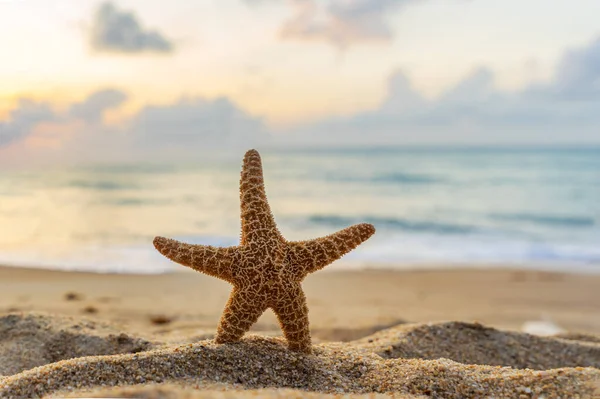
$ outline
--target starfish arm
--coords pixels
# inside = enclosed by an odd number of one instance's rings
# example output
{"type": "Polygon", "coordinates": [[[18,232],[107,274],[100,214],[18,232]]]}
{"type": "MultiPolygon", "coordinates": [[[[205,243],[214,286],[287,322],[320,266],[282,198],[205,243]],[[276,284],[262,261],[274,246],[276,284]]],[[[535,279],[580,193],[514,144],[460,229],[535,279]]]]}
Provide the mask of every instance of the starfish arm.
{"type": "Polygon", "coordinates": [[[266,309],[266,306],[250,292],[241,290],[234,288],[231,293],[222,315],[217,331],[215,341],[220,344],[239,341],[242,337],[258,319],[266,309]]]}
{"type": "Polygon", "coordinates": [[[259,153],[255,150],[250,150],[246,152],[243,162],[240,183],[240,197],[242,230],[241,245],[252,243],[271,238],[279,239],[281,236],[277,229],[266,195],[264,184],[262,165],[259,153]]]}
{"type": "Polygon", "coordinates": [[[299,284],[287,290],[287,295],[276,301],[272,308],[278,319],[284,335],[288,343],[288,349],[306,353],[311,353],[311,341],[308,316],[308,309],[305,296],[299,284]]]}
{"type": "Polygon", "coordinates": [[[364,223],[355,225],[349,227],[327,236],[315,239],[305,241],[289,242],[288,247],[287,260],[292,267],[295,275],[302,279],[309,274],[319,270],[330,264],[355,248],[374,234],[375,230],[374,225],[364,223]]]}
{"type": "Polygon", "coordinates": [[[173,261],[208,275],[216,277],[232,283],[232,267],[239,254],[238,247],[218,247],[203,245],[195,245],[183,243],[175,240],[157,236],[154,240],[154,246],[161,254],[173,261]]]}

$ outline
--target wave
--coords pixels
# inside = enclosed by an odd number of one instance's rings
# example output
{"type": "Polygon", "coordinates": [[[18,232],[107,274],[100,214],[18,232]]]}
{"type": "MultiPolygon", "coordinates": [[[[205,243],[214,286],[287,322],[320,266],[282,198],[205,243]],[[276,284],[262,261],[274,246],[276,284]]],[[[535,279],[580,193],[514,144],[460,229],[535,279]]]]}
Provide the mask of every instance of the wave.
{"type": "Polygon", "coordinates": [[[122,207],[130,206],[153,205],[167,205],[173,203],[173,201],[169,199],[145,198],[134,198],[128,197],[126,198],[118,198],[104,199],[100,202],[103,204],[107,204],[117,206],[124,206],[122,207]]]}
{"type": "Polygon", "coordinates": [[[519,265],[526,268],[540,267],[569,272],[585,270],[596,273],[600,273],[600,250],[594,241],[578,242],[571,240],[530,240],[509,236],[490,236],[475,234],[468,237],[456,235],[445,235],[425,233],[416,234],[397,233],[377,236],[363,245],[361,250],[349,253],[348,259],[377,264],[385,263],[397,268],[403,264],[428,263],[438,267],[452,264],[467,265],[497,264],[504,265],[519,265]]]}
{"type": "Polygon", "coordinates": [[[66,184],[68,187],[89,189],[103,191],[130,190],[139,188],[138,186],[132,183],[124,183],[115,181],[103,180],[72,180],[66,184]]]}
{"type": "MultiPolygon", "coordinates": [[[[337,264],[336,268],[357,269],[381,267],[395,269],[436,267],[445,268],[472,266],[484,268],[495,265],[551,270],[573,273],[578,272],[600,273],[600,250],[595,243],[551,242],[534,242],[506,237],[502,238],[474,235],[469,237],[426,233],[416,234],[397,233],[375,236],[347,255],[337,264]]],[[[19,252],[0,251],[0,264],[22,267],[88,271],[107,273],[155,274],[183,270],[180,266],[168,261],[153,248],[150,237],[135,244],[86,246],[63,253],[44,254],[24,250],[19,252]]],[[[190,235],[172,237],[187,243],[218,246],[238,245],[238,236],[228,236],[190,235]]]]}
{"type": "Polygon", "coordinates": [[[360,223],[370,223],[378,227],[385,227],[397,230],[422,233],[427,232],[441,234],[466,234],[475,232],[480,230],[477,226],[429,221],[421,221],[397,218],[379,217],[375,216],[353,217],[348,217],[333,215],[313,215],[308,218],[309,222],[316,224],[324,224],[336,227],[346,227],[353,224],[360,223]]]}
{"type": "Polygon", "coordinates": [[[422,174],[418,174],[395,172],[388,173],[371,176],[349,175],[329,174],[322,177],[327,181],[350,182],[363,183],[396,183],[408,185],[427,185],[447,182],[446,180],[436,176],[422,174]]]}
{"type": "Polygon", "coordinates": [[[80,168],[80,170],[87,172],[96,173],[121,174],[167,174],[176,172],[181,168],[174,164],[155,164],[134,163],[130,164],[114,164],[92,165],[87,165],[80,168]]]}
{"type": "Polygon", "coordinates": [[[545,226],[568,227],[591,227],[595,225],[595,218],[584,216],[554,215],[519,213],[505,214],[493,213],[489,215],[492,219],[496,220],[514,222],[527,222],[545,226]]]}
{"type": "Polygon", "coordinates": [[[376,176],[370,180],[377,182],[401,183],[404,184],[427,184],[440,183],[445,182],[445,180],[435,176],[426,175],[422,174],[414,174],[400,173],[396,172],[396,173],[385,174],[376,176]]]}

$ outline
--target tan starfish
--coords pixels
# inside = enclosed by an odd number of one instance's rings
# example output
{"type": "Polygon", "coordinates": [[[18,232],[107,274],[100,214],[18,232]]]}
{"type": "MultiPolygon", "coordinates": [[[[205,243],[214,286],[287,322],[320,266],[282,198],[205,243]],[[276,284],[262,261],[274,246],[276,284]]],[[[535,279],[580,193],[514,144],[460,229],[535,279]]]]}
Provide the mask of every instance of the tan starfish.
{"type": "Polygon", "coordinates": [[[244,157],[240,183],[241,217],[242,232],[240,245],[231,247],[219,247],[188,244],[161,237],[154,238],[154,245],[159,252],[171,260],[201,272],[224,280],[232,284],[233,288],[219,324],[216,337],[216,343],[226,343],[240,340],[266,309],[271,308],[277,316],[290,349],[310,353],[311,345],[306,299],[300,283],[308,274],[321,269],[338,259],[369,238],[376,231],[372,224],[358,224],[324,237],[305,241],[287,241],[278,230],[266,198],[260,154],[255,150],[249,150],[244,157]]]}

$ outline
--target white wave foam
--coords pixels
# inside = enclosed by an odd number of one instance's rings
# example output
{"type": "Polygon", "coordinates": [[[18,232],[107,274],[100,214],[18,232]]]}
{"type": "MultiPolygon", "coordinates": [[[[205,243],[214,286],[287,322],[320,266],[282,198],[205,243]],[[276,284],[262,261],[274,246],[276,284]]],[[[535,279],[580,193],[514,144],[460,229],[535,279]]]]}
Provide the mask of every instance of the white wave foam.
{"type": "MultiPolygon", "coordinates": [[[[585,244],[535,243],[473,236],[461,237],[427,235],[396,235],[394,236],[374,237],[344,257],[336,266],[336,270],[379,268],[393,269],[470,266],[476,267],[499,266],[555,271],[600,273],[600,247],[585,244]]],[[[0,252],[0,264],[25,267],[35,267],[66,270],[89,271],[104,273],[122,273],[149,274],[185,270],[165,258],[156,251],[151,243],[132,246],[90,246],[74,250],[50,253],[41,251],[0,252]]],[[[218,236],[190,236],[174,238],[191,243],[220,246],[237,245],[237,238],[218,236]]]]}

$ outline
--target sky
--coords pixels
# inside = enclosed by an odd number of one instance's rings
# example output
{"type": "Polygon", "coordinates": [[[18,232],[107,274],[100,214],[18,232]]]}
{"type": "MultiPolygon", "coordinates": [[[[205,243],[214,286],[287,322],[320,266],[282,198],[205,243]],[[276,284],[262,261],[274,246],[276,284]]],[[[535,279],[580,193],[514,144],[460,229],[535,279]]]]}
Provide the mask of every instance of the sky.
{"type": "Polygon", "coordinates": [[[196,156],[197,152],[268,146],[441,145],[585,145],[600,143],[600,0],[524,0],[171,0],[121,0],[110,2],[83,0],[0,0],[0,165],[31,162],[94,161],[183,158],[196,156]]]}

